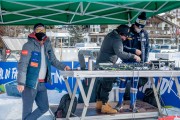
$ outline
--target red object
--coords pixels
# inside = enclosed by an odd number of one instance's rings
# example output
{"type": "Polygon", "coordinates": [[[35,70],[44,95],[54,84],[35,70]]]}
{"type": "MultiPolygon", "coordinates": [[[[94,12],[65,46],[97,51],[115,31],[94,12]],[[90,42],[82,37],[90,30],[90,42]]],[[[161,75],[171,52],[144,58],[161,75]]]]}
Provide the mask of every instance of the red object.
{"type": "Polygon", "coordinates": [[[21,51],[22,55],[28,55],[28,50],[23,50],[21,51]]]}
{"type": "Polygon", "coordinates": [[[9,55],[11,52],[11,50],[7,49],[6,51],[6,55],[9,55]]]}
{"type": "MultiPolygon", "coordinates": [[[[157,119],[160,120],[174,120],[174,118],[176,118],[176,116],[167,116],[168,117],[164,117],[157,119]]],[[[180,119],[180,116],[177,116],[178,119],[179,117],[180,119]]]]}
{"type": "Polygon", "coordinates": [[[45,82],[45,80],[43,79],[38,79],[39,82],[45,82]]]}

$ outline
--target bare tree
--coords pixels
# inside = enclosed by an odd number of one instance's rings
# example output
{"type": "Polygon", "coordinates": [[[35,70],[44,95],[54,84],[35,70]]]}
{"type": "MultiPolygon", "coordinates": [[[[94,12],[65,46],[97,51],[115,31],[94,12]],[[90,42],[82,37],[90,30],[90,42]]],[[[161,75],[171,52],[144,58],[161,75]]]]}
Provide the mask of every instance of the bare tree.
{"type": "Polygon", "coordinates": [[[83,25],[70,25],[72,26],[68,26],[68,31],[69,31],[71,36],[72,36],[70,40],[71,40],[71,45],[75,45],[76,43],[83,42],[83,32],[84,34],[87,30],[87,26],[83,25]]]}

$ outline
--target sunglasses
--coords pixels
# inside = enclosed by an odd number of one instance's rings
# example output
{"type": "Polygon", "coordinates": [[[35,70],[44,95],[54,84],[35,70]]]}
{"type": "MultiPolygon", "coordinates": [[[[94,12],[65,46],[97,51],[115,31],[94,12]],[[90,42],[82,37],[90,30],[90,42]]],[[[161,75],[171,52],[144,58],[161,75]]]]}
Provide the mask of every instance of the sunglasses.
{"type": "Polygon", "coordinates": [[[39,32],[45,33],[47,31],[44,29],[37,29],[39,28],[35,29],[36,34],[37,33],[41,33],[39,32]]]}

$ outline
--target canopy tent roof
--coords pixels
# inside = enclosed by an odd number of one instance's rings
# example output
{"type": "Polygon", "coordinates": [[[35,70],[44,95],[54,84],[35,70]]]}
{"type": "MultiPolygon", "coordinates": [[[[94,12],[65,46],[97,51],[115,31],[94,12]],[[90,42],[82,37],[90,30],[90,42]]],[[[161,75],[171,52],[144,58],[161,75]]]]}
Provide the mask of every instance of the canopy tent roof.
{"type": "Polygon", "coordinates": [[[145,11],[148,17],[180,7],[180,0],[171,0],[167,1],[163,0],[0,0],[0,25],[32,25],[35,23],[41,22],[47,25],[77,24],[125,24],[134,22],[140,12],[145,11]]]}

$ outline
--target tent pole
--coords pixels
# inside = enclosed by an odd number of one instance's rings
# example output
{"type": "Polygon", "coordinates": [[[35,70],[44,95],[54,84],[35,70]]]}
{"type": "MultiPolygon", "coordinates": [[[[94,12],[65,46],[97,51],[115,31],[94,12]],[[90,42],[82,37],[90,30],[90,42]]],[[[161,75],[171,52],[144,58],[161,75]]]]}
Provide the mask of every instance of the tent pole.
{"type": "Polygon", "coordinates": [[[60,39],[60,61],[62,61],[62,46],[63,42],[62,41],[62,36],[60,39]]]}
{"type": "Polygon", "coordinates": [[[130,14],[128,11],[128,26],[131,27],[131,23],[130,14]]]}

